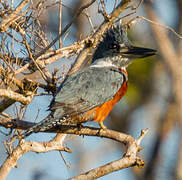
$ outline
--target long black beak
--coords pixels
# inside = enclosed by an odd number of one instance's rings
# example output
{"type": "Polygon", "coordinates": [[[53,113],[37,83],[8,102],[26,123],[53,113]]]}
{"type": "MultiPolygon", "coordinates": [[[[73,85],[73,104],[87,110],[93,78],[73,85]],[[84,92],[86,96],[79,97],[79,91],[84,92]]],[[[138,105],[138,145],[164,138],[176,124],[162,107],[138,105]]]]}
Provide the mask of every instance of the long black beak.
{"type": "Polygon", "coordinates": [[[150,56],[155,55],[157,51],[153,49],[146,48],[140,47],[130,46],[132,47],[128,47],[128,48],[121,51],[122,55],[130,58],[142,58],[150,56]]]}

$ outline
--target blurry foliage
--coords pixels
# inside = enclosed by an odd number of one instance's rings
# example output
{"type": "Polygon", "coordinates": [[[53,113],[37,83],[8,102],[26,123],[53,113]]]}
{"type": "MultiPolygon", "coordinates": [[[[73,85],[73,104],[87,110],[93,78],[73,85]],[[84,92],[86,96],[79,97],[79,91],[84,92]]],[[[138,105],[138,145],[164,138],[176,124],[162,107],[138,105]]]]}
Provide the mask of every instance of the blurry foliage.
{"type": "Polygon", "coordinates": [[[152,90],[153,74],[153,69],[155,65],[155,58],[157,58],[157,56],[153,57],[147,58],[141,60],[137,60],[137,59],[126,69],[128,69],[129,79],[129,87],[127,93],[127,98],[128,102],[132,107],[134,103],[137,106],[139,106],[142,102],[143,104],[148,97],[149,97],[152,90]]]}

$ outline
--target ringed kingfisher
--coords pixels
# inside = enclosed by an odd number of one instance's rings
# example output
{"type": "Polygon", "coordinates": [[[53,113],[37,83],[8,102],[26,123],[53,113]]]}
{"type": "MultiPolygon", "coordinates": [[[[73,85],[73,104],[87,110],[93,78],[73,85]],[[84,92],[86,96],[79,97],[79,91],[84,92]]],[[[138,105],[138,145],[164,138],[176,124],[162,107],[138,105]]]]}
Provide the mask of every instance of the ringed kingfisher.
{"type": "Polygon", "coordinates": [[[133,46],[128,39],[126,30],[122,27],[121,23],[117,23],[107,30],[98,46],[94,52],[91,65],[83,68],[69,76],[68,76],[60,86],[51,103],[50,104],[49,108],[51,112],[46,118],[27,130],[23,133],[23,137],[27,136],[34,132],[45,131],[54,127],[61,124],[76,125],[89,121],[94,120],[99,123],[100,127],[104,130],[106,128],[103,123],[104,120],[108,115],[116,103],[123,97],[127,90],[128,84],[128,77],[126,67],[132,62],[134,58],[142,58],[154,55],[156,51],[152,49],[133,46]]]}

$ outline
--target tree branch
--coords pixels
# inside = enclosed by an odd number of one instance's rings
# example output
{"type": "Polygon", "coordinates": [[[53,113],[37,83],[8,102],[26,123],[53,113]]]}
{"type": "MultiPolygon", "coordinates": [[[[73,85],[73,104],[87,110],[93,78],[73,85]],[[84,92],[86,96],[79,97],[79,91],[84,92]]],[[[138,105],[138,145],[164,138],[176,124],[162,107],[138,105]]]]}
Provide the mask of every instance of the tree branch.
{"type": "Polygon", "coordinates": [[[72,152],[67,148],[63,147],[63,145],[66,135],[64,134],[59,134],[52,140],[48,142],[37,142],[21,140],[18,145],[13,151],[13,152],[9,154],[9,155],[4,162],[0,168],[0,178],[1,180],[5,180],[10,170],[15,167],[18,160],[18,159],[26,153],[31,151],[33,152],[40,153],[44,152],[43,153],[56,150],[61,151],[72,152]]]}
{"type": "MultiPolygon", "coordinates": [[[[139,138],[135,140],[132,136],[119,132],[111,130],[108,129],[104,130],[97,128],[82,126],[83,127],[71,126],[57,126],[45,132],[70,134],[81,135],[92,136],[108,138],[124,144],[127,148],[126,152],[123,158],[120,159],[107,164],[98,168],[92,170],[77,177],[71,178],[74,179],[82,179],[87,178],[85,179],[91,178],[89,179],[97,178],[118,170],[129,167],[137,165],[138,166],[143,166],[144,164],[143,160],[137,156],[137,151],[138,153],[141,149],[140,145],[141,141],[147,133],[148,129],[142,131],[140,136],[139,138]]],[[[21,144],[15,149],[22,147],[23,149],[23,153],[18,156],[17,160],[25,153],[30,151],[39,152],[46,152],[51,149],[46,146],[46,151],[44,149],[40,151],[39,150],[42,145],[37,144],[37,142],[31,143],[33,142],[26,142],[27,145],[20,146],[21,144]],[[26,146],[34,146],[34,148],[25,149],[26,146]]],[[[21,121],[17,120],[11,121],[9,119],[9,124],[5,119],[7,118],[4,118],[4,127],[5,125],[5,121],[7,126],[11,127],[11,125],[18,127],[16,128],[26,129],[33,125],[35,125],[35,123],[26,123],[25,121],[21,121]]],[[[59,150],[61,149],[56,149],[57,146],[53,146],[52,150],[59,150]]],[[[0,120],[1,124],[3,122],[3,118],[1,118],[0,120]]],[[[21,141],[25,142],[24,140],[21,141]]],[[[1,175],[1,170],[0,173],[1,175]]]]}
{"type": "Polygon", "coordinates": [[[33,93],[26,97],[23,95],[15,92],[11,90],[1,89],[0,90],[0,97],[3,97],[8,98],[15,101],[21,102],[23,104],[28,104],[33,100],[31,99],[35,96],[34,95],[33,93]]]}
{"type": "MultiPolygon", "coordinates": [[[[110,173],[116,171],[126,168],[134,166],[136,166],[136,165],[140,167],[144,165],[144,161],[141,158],[137,157],[137,152],[141,150],[140,146],[139,145],[141,141],[147,133],[148,131],[147,129],[141,131],[141,134],[139,138],[135,140],[128,135],[125,135],[128,137],[124,137],[127,139],[127,144],[128,146],[125,154],[124,157],[118,160],[112,162],[105,165],[91,170],[85,173],[70,179],[70,180],[74,180],[91,179],[95,179],[101,177],[110,173]]],[[[123,133],[122,136],[125,136],[123,133]]],[[[119,132],[117,132],[118,134],[119,136],[119,132]]]]}
{"type": "Polygon", "coordinates": [[[36,59],[40,56],[44,54],[45,54],[45,52],[51,48],[60,38],[70,27],[73,23],[83,11],[85,9],[92,5],[96,0],[92,0],[80,8],[76,14],[75,14],[70,23],[66,25],[66,26],[62,31],[49,45],[42,51],[37,55],[35,56],[35,60],[36,59]]]}
{"type": "Polygon", "coordinates": [[[25,7],[30,1],[31,0],[25,0],[21,2],[17,7],[10,15],[3,19],[3,20],[0,24],[0,32],[5,32],[11,24],[13,24],[18,18],[22,17],[22,13],[19,12],[22,11],[23,7],[24,9],[25,7]]]}

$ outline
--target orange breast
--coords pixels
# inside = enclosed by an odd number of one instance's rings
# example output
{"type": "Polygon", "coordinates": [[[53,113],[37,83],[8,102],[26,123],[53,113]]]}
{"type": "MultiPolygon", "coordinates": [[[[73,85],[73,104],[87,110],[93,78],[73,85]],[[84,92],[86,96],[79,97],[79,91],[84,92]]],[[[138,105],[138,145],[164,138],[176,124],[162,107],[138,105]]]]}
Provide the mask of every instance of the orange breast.
{"type": "Polygon", "coordinates": [[[72,116],[72,118],[68,120],[70,122],[78,124],[89,121],[94,120],[98,122],[102,122],[108,115],[114,106],[125,94],[127,90],[128,85],[127,82],[124,82],[117,93],[115,95],[112,99],[106,102],[100,106],[97,107],[89,111],[82,114],[76,116],[72,116]]]}
{"type": "Polygon", "coordinates": [[[93,109],[86,113],[91,114],[93,114],[94,111],[94,120],[98,122],[100,122],[104,121],[104,120],[108,115],[114,106],[125,94],[127,90],[128,85],[127,82],[124,82],[117,93],[115,95],[113,98],[100,106],[97,107],[93,109]]]}

